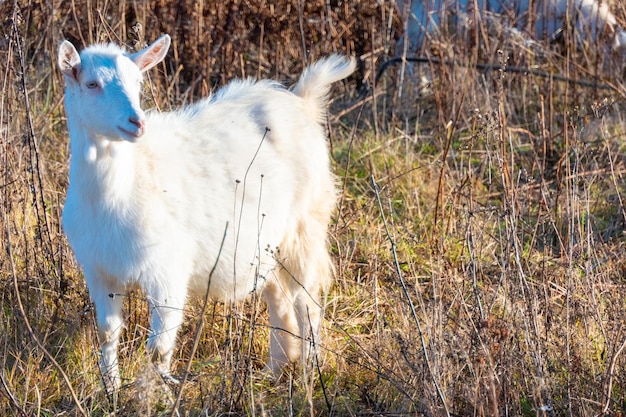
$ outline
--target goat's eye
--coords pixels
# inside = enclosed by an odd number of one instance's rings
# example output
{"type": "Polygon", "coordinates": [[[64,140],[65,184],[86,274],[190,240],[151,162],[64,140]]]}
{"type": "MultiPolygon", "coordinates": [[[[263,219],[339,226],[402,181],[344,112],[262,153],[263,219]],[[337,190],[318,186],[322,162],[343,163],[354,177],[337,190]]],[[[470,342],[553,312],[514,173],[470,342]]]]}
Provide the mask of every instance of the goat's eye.
{"type": "Polygon", "coordinates": [[[98,88],[98,82],[94,81],[90,81],[86,83],[86,87],[89,89],[93,89],[98,88]]]}

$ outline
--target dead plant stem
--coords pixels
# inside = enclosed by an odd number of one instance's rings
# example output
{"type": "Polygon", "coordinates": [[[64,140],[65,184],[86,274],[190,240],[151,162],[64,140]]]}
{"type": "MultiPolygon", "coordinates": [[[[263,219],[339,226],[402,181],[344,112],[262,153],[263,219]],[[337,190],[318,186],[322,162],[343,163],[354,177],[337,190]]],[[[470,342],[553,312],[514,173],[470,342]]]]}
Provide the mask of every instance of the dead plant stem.
{"type": "Polygon", "coordinates": [[[21,36],[17,27],[18,11],[16,2],[14,8],[12,18],[12,24],[13,34],[12,39],[15,44],[20,71],[20,84],[24,97],[24,105],[28,127],[28,133],[30,157],[31,168],[30,169],[31,182],[30,187],[33,194],[33,201],[36,211],[38,220],[37,225],[38,231],[43,241],[45,236],[49,256],[53,256],[53,248],[47,211],[43,188],[42,171],[40,160],[40,155],[35,133],[31,111],[30,101],[26,84],[26,66],[20,38],[21,36]],[[45,225],[45,230],[42,230],[42,226],[39,220],[43,218],[45,225]]]}
{"type": "Polygon", "coordinates": [[[607,376],[608,380],[606,386],[605,394],[606,396],[606,400],[603,408],[601,413],[602,417],[608,413],[611,402],[611,395],[613,384],[613,380],[615,375],[615,371],[617,359],[621,353],[626,347],[626,341],[625,339],[613,355],[612,355],[609,366],[607,370],[607,376]]]}
{"type": "Polygon", "coordinates": [[[0,380],[8,398],[12,404],[12,406],[16,408],[15,409],[19,411],[20,415],[24,417],[28,416],[27,415],[25,411],[20,405],[15,397],[15,396],[11,391],[4,377],[4,375],[0,375],[0,380]]]}
{"type": "Polygon", "coordinates": [[[185,371],[180,386],[180,388],[170,415],[173,417],[178,414],[178,409],[181,400],[184,387],[188,379],[191,370],[192,362],[198,347],[205,321],[204,317],[210,300],[210,291],[212,278],[222,253],[223,246],[227,236],[228,227],[228,223],[226,223],[223,236],[220,245],[215,262],[209,274],[206,292],[205,295],[196,330],[193,341],[193,345],[190,353],[185,371]]]}
{"type": "Polygon", "coordinates": [[[446,416],[450,416],[446,398],[444,393],[440,386],[434,373],[432,367],[428,353],[425,338],[412,300],[405,282],[403,276],[397,253],[397,245],[392,235],[388,225],[383,206],[378,185],[373,175],[370,178],[375,193],[383,224],[385,228],[386,234],[391,246],[391,250],[396,274],[399,280],[403,294],[407,301],[412,316],[417,328],[426,365],[441,402],[445,410],[446,416]]]}
{"type": "Polygon", "coordinates": [[[51,362],[59,373],[66,384],[70,392],[70,394],[80,414],[87,415],[80,402],[74,390],[67,374],[55,359],[54,355],[50,353],[39,339],[35,333],[26,314],[21,298],[12,248],[9,224],[6,212],[4,212],[4,217],[6,241],[6,247],[11,269],[13,284],[19,311],[22,316],[28,331],[32,339],[50,362],[51,362]]]}

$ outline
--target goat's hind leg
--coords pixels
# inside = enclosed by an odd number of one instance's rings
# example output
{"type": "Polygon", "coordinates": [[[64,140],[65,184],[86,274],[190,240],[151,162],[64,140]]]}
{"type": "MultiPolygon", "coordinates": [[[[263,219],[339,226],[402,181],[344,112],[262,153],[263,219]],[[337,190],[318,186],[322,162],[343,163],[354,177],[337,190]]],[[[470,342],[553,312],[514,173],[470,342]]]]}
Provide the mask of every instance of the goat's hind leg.
{"type": "Polygon", "coordinates": [[[332,273],[328,254],[320,253],[316,259],[309,257],[309,262],[306,271],[303,271],[301,282],[297,282],[298,288],[294,290],[295,294],[295,303],[296,315],[302,343],[302,358],[304,362],[311,360],[317,355],[321,341],[321,330],[324,308],[324,302],[322,296],[322,292],[326,292],[328,285],[327,283],[332,273]]]}
{"type": "Polygon", "coordinates": [[[265,289],[264,295],[268,303],[271,329],[270,358],[267,366],[275,376],[285,364],[299,360],[308,361],[317,353],[321,338],[321,322],[323,314],[323,304],[319,293],[327,290],[332,272],[329,254],[325,251],[325,244],[323,240],[319,251],[313,251],[303,254],[301,258],[294,262],[294,258],[285,259],[278,274],[279,279],[278,283],[273,283],[265,289]]]}
{"type": "MultiPolygon", "coordinates": [[[[292,289],[301,343],[303,365],[316,358],[321,342],[321,325],[324,309],[324,301],[322,297],[329,289],[334,271],[330,255],[327,247],[324,222],[308,223],[309,228],[303,227],[306,232],[301,235],[299,242],[299,251],[285,258],[285,267],[290,273],[290,285],[292,289]]],[[[312,216],[312,218],[319,218],[319,216],[312,216]]]]}
{"type": "Polygon", "coordinates": [[[281,278],[278,282],[269,283],[263,290],[263,296],[268,305],[269,318],[270,322],[270,339],[269,356],[265,371],[275,378],[279,376],[283,368],[288,364],[297,360],[300,355],[299,329],[294,306],[294,300],[289,286],[285,285],[282,279],[285,275],[285,271],[279,271],[278,273],[281,278]]]}
{"type": "Polygon", "coordinates": [[[321,330],[322,308],[320,297],[315,290],[311,291],[302,290],[297,294],[295,304],[299,330],[302,341],[302,357],[303,361],[307,361],[311,360],[313,356],[317,354],[319,345],[321,341],[321,330]]]}

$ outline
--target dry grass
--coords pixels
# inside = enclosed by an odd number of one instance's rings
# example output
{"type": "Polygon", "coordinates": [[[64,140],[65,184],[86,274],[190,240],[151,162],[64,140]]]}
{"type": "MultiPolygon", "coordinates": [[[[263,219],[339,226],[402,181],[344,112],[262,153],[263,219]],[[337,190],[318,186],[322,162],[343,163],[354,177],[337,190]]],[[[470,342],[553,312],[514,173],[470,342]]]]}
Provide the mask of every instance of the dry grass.
{"type": "Polygon", "coordinates": [[[401,23],[389,2],[278,1],[272,2],[125,2],[77,1],[0,3],[3,36],[0,40],[2,91],[0,102],[0,196],[3,250],[0,256],[0,415],[426,415],[622,415],[626,407],[625,340],[626,281],[624,96],[618,67],[589,48],[545,47],[526,48],[501,34],[478,29],[466,44],[446,35],[424,47],[421,56],[456,60],[454,66],[433,61],[424,65],[390,67],[367,98],[356,103],[357,88],[363,76],[373,85],[374,69],[392,53],[401,23]],[[261,378],[258,371],[267,353],[267,317],[259,299],[237,305],[209,304],[195,355],[191,358],[201,302],[190,303],[186,325],[181,331],[175,363],[180,374],[192,358],[189,382],[177,387],[166,387],[152,372],[144,351],[148,323],[146,304],[141,293],[127,294],[127,326],[120,351],[121,367],[127,383],[116,398],[107,398],[100,381],[94,314],[82,276],[61,233],[59,219],[67,183],[68,147],[62,100],[63,81],[55,66],[58,41],[65,36],[80,47],[93,41],[114,40],[135,49],[165,31],[173,35],[173,47],[164,64],[150,73],[145,102],[165,110],[194,100],[235,76],[273,77],[292,82],[306,62],[332,51],[355,53],[364,60],[361,75],[336,88],[330,127],[333,160],[343,190],[331,236],[338,274],[328,299],[322,357],[312,367],[295,365],[274,385],[261,378]],[[576,79],[598,80],[615,88],[607,90],[526,74],[497,71],[497,67],[530,66],[576,79]],[[495,71],[476,70],[471,62],[494,63],[495,71]],[[415,84],[423,72],[433,81],[429,88],[415,84]]]}

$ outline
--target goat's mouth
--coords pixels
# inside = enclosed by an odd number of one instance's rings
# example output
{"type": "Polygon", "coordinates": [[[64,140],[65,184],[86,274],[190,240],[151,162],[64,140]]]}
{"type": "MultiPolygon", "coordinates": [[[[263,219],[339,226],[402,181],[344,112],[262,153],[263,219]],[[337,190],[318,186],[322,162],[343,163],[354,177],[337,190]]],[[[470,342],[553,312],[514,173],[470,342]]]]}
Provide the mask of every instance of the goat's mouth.
{"type": "Polygon", "coordinates": [[[124,128],[118,126],[118,129],[123,133],[123,137],[127,139],[127,140],[134,141],[139,138],[145,133],[145,129],[142,125],[142,127],[136,127],[132,129],[128,129],[124,128]]]}

